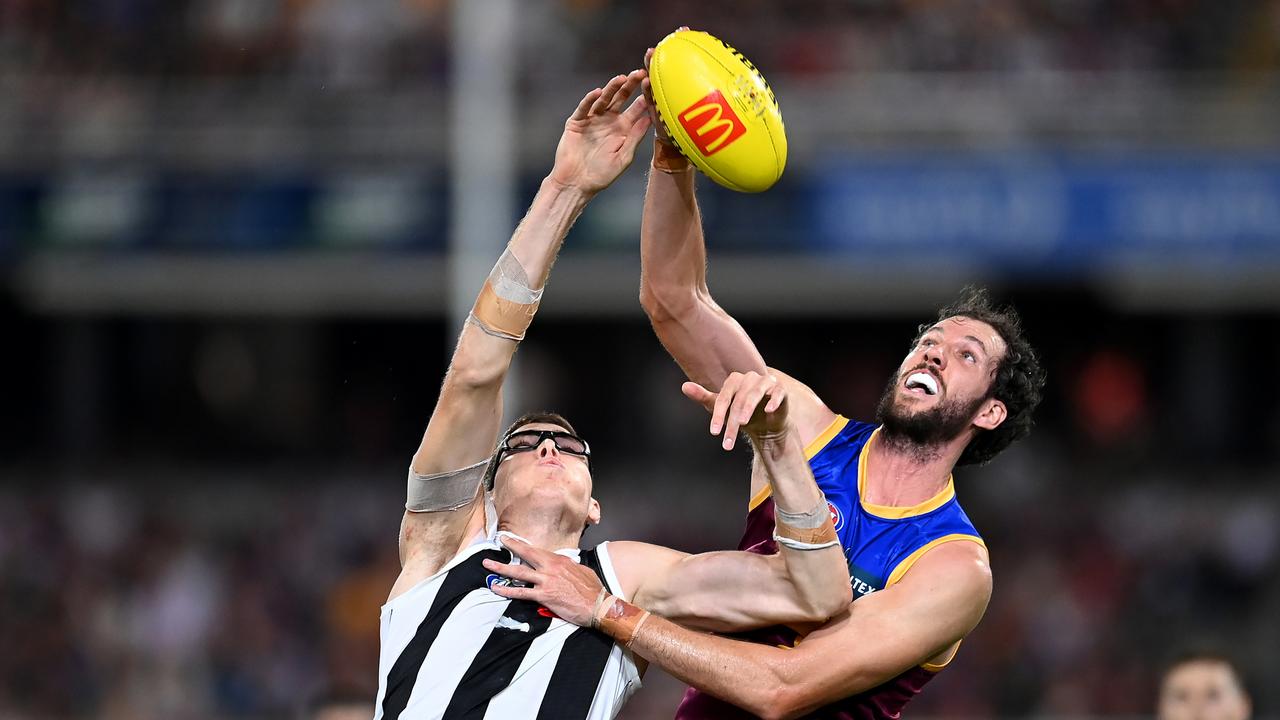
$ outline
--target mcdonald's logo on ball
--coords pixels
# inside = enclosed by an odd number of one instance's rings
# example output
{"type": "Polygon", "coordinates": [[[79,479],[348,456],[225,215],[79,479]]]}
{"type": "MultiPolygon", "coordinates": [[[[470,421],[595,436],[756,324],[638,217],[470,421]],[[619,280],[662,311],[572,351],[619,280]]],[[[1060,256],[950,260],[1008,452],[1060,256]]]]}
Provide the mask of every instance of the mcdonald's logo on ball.
{"type": "Polygon", "coordinates": [[[747,129],[719,90],[715,90],[679,114],[679,122],[701,154],[708,157],[727,147],[747,132],[747,129]]]}
{"type": "Polygon", "coordinates": [[[667,36],[656,46],[648,68],[659,122],[666,128],[675,146],[702,172],[721,185],[740,192],[761,192],[772,186],[781,177],[787,159],[787,141],[777,98],[759,70],[732,46],[704,31],[681,30],[667,36]]]}

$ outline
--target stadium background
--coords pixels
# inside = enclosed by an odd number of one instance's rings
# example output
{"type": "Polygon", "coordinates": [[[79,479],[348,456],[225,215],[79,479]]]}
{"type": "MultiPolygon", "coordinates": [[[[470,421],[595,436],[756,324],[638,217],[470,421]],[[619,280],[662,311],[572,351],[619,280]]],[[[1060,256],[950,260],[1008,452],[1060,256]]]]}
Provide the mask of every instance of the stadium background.
{"type": "MultiPolygon", "coordinates": [[[[771,363],[808,381],[840,412],[865,418],[919,323],[967,282],[983,282],[1019,306],[1052,374],[1035,434],[987,467],[958,472],[959,494],[990,545],[997,589],[986,618],[952,665],[912,707],[914,716],[1130,716],[1150,713],[1160,663],[1183,647],[1208,643],[1233,651],[1248,667],[1260,717],[1280,707],[1273,674],[1280,642],[1277,516],[1280,416],[1275,367],[1280,338],[1280,3],[1275,0],[840,0],[630,3],[605,0],[365,0],[0,0],[0,312],[4,408],[0,436],[0,718],[262,718],[287,716],[322,686],[376,687],[377,611],[394,576],[404,470],[431,409],[461,312],[549,164],[560,124],[581,93],[638,64],[644,49],[680,23],[726,36],[771,77],[787,121],[793,155],[783,181],[766,195],[742,197],[700,181],[716,297],[745,324],[771,363]]],[[[725,456],[705,433],[703,414],[678,395],[679,373],[655,342],[636,300],[643,159],[588,211],[569,238],[516,371],[516,408],[552,408],[568,414],[594,444],[605,522],[586,539],[640,538],[692,551],[733,545],[745,503],[748,454],[725,456]]],[[[667,717],[680,687],[656,672],[625,718],[667,717]]]]}

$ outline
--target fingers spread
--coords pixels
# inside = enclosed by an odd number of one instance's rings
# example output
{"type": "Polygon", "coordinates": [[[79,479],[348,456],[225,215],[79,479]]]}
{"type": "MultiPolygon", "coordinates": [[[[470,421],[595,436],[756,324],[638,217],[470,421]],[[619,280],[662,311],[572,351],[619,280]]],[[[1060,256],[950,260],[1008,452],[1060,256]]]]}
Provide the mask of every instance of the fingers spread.
{"type": "Polygon", "coordinates": [[[745,424],[749,421],[759,397],[761,390],[757,384],[745,383],[735,394],[734,400],[726,414],[726,425],[723,436],[722,447],[726,450],[733,449],[741,425],[745,424]]]}
{"type": "Polygon", "coordinates": [[[623,118],[629,121],[636,121],[645,116],[648,115],[649,103],[644,94],[640,94],[631,104],[623,114],[623,118]]]}
{"type": "Polygon", "coordinates": [[[690,399],[700,404],[709,411],[713,408],[716,394],[708,390],[699,384],[691,381],[687,381],[682,384],[681,389],[682,393],[690,399]]]}
{"type": "Polygon", "coordinates": [[[735,395],[742,380],[742,375],[735,373],[731,373],[724,382],[716,398],[712,412],[710,431],[712,435],[718,435],[724,426],[732,400],[735,395]]]}
{"type": "Polygon", "coordinates": [[[626,76],[624,81],[612,99],[608,109],[614,112],[621,112],[626,103],[647,75],[644,70],[634,70],[626,76]]]}
{"type": "Polygon", "coordinates": [[[596,88],[588,93],[580,102],[570,118],[572,120],[582,120],[586,119],[592,106],[599,98],[602,92],[602,88],[596,88]]]}
{"type": "Polygon", "coordinates": [[[592,105],[590,111],[590,115],[597,115],[605,111],[613,101],[619,90],[626,81],[628,76],[622,75],[617,75],[609,81],[603,89],[602,93],[592,105]]]}
{"type": "Polygon", "coordinates": [[[771,413],[777,411],[785,400],[787,395],[785,388],[780,384],[776,384],[769,390],[769,401],[765,407],[765,411],[771,413]]]}
{"type": "Polygon", "coordinates": [[[640,112],[639,116],[634,119],[628,133],[627,144],[629,152],[634,153],[635,149],[651,127],[652,121],[645,109],[647,105],[644,101],[643,95],[632,104],[625,115],[630,116],[634,110],[639,106],[640,112]]]}

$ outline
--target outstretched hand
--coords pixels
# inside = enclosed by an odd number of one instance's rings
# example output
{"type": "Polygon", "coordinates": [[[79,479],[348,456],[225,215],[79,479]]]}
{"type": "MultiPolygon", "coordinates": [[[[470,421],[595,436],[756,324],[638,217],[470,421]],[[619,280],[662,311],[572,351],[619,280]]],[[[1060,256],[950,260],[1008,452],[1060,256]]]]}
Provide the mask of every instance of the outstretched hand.
{"type": "Polygon", "coordinates": [[[488,570],[529,585],[525,587],[496,584],[490,587],[494,593],[507,598],[537,602],[566,621],[581,626],[590,627],[595,604],[602,586],[599,579],[592,570],[564,556],[533,546],[510,536],[500,536],[500,543],[523,561],[523,565],[507,564],[487,559],[482,562],[488,570]]]}
{"type": "Polygon", "coordinates": [[[773,376],[762,375],[753,371],[746,373],[733,372],[727,377],[717,394],[694,382],[684,382],[681,390],[686,396],[702,405],[711,413],[710,433],[717,436],[723,432],[722,447],[726,450],[733,449],[739,429],[758,439],[767,439],[783,434],[787,429],[787,399],[785,387],[773,376]]]}
{"type": "Polygon", "coordinates": [[[550,177],[556,182],[592,194],[607,188],[633,161],[636,148],[651,124],[645,97],[639,96],[627,108],[626,103],[648,76],[645,70],[634,70],[630,74],[614,76],[603,88],[593,90],[584,97],[568,120],[556,151],[555,164],[550,177]]]}

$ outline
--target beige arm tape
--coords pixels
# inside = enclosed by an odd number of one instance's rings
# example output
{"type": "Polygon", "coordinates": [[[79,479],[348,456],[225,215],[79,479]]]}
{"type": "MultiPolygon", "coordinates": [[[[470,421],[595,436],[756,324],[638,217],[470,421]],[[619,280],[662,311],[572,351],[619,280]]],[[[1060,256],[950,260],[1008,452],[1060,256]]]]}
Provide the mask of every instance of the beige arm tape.
{"type": "Polygon", "coordinates": [[[607,595],[597,600],[596,610],[593,614],[591,626],[600,630],[611,637],[617,642],[629,648],[640,628],[649,617],[649,612],[611,595],[607,595]]]}
{"type": "Polygon", "coordinates": [[[486,458],[478,463],[458,470],[421,476],[410,468],[408,480],[406,509],[412,512],[431,512],[455,510],[465,505],[475,498],[486,471],[490,459],[486,458]]]}
{"type": "Polygon", "coordinates": [[[530,288],[526,271],[508,247],[496,263],[476,300],[468,320],[488,334],[518,342],[523,339],[539,306],[542,289],[534,290],[530,288]]]}
{"type": "Polygon", "coordinates": [[[791,513],[775,507],[775,526],[774,539],[786,547],[797,550],[817,550],[836,545],[840,543],[824,496],[814,508],[804,513],[791,513]]]}

